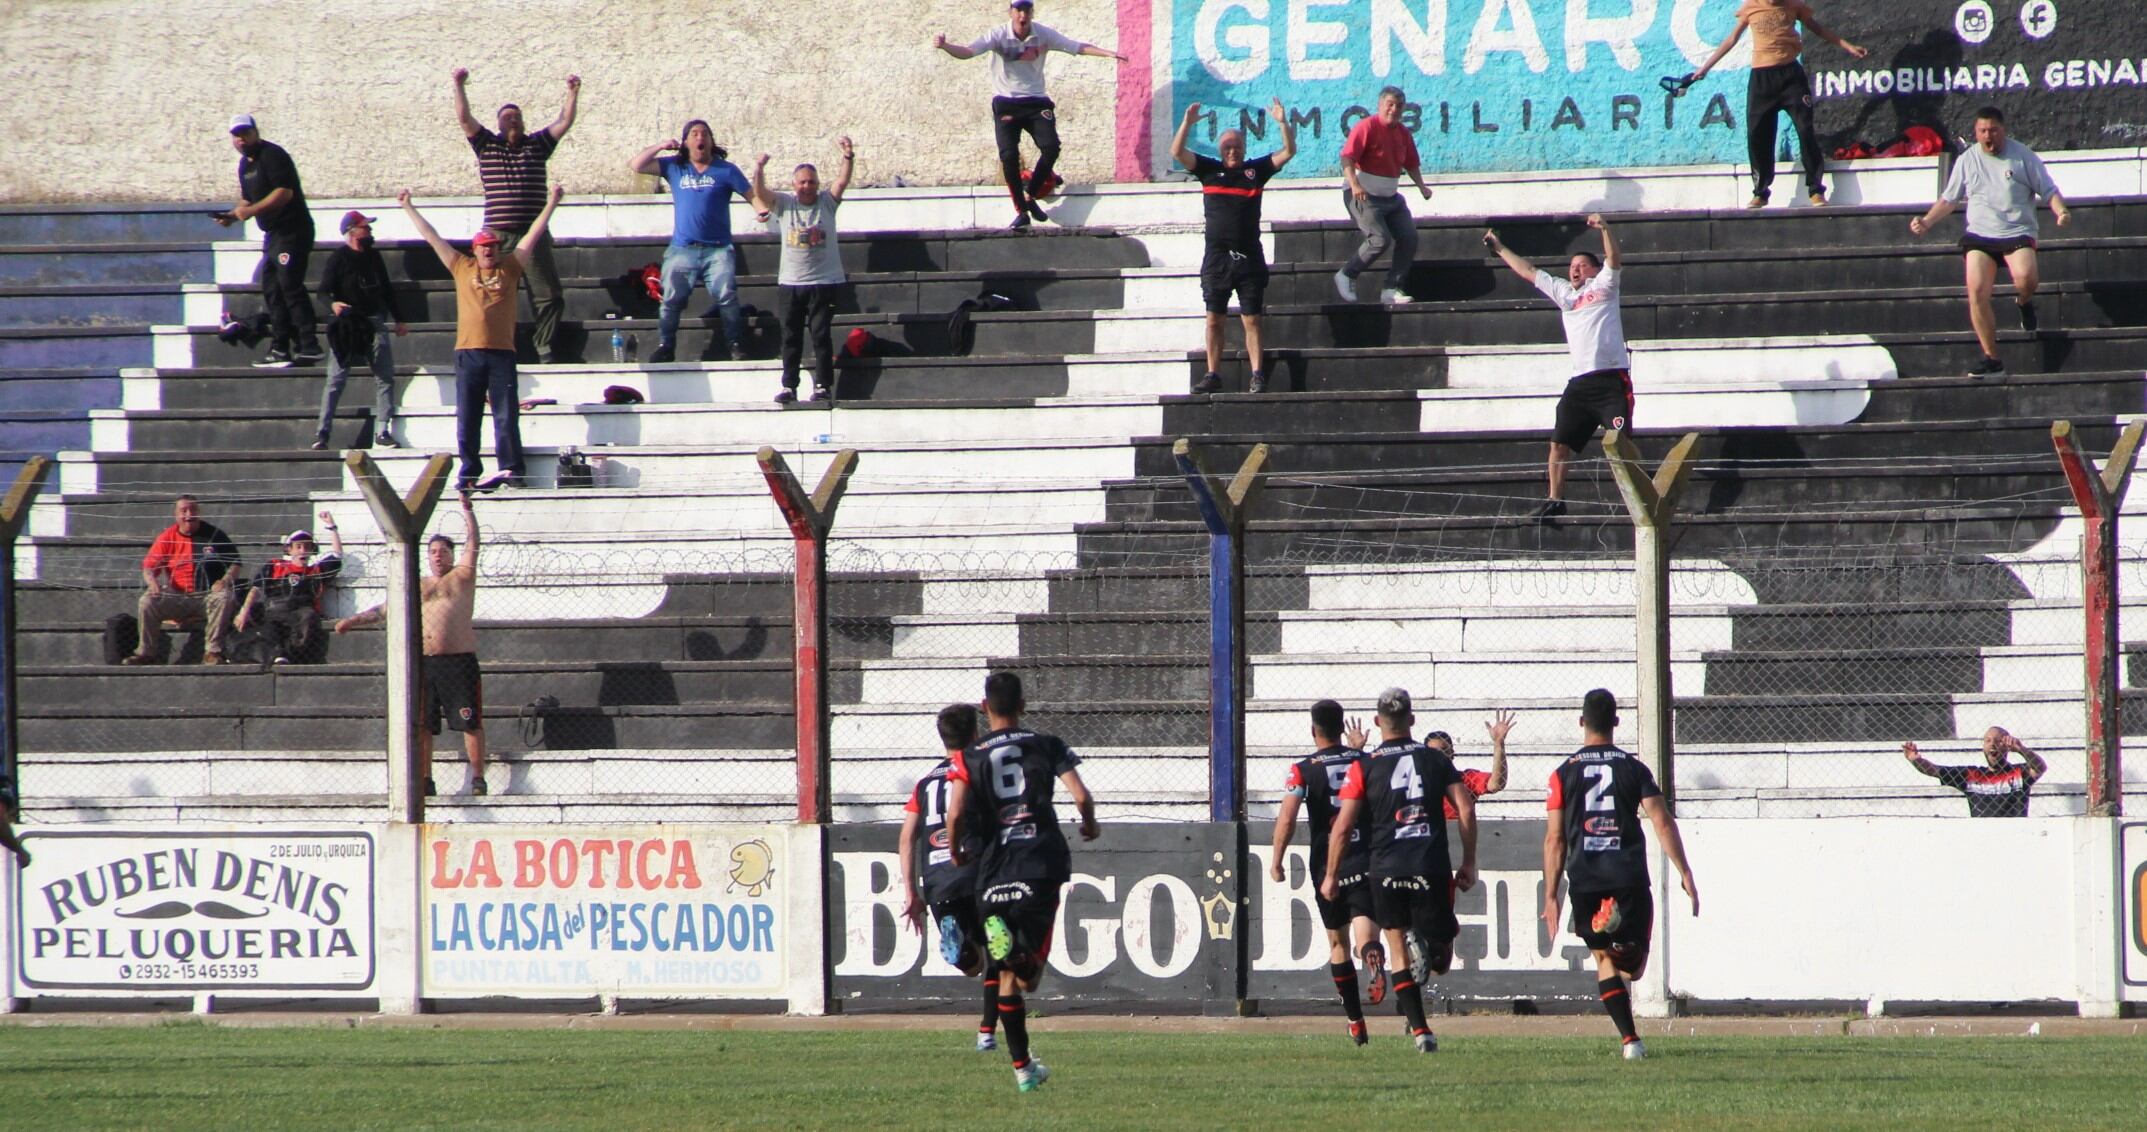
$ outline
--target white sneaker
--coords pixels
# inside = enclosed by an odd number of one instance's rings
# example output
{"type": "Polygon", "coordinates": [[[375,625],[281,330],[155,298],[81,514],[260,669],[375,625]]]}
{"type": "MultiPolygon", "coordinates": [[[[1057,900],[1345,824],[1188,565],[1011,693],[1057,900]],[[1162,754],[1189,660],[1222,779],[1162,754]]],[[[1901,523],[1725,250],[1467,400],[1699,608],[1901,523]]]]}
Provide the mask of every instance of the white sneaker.
{"type": "Polygon", "coordinates": [[[1622,1057],[1626,1060],[1644,1060],[1647,1055],[1644,1043],[1637,1038],[1622,1045],[1622,1057]]]}
{"type": "Polygon", "coordinates": [[[1424,1033],[1415,1035],[1414,1040],[1415,1047],[1419,1052],[1428,1054],[1438,1052],[1438,1042],[1435,1035],[1430,1030],[1424,1033]]]}
{"type": "Polygon", "coordinates": [[[975,1047],[977,1052],[989,1052],[997,1049],[995,1033],[988,1031],[978,1031],[975,1047]]]}
{"type": "Polygon", "coordinates": [[[1343,272],[1338,270],[1333,277],[1337,292],[1344,301],[1356,302],[1357,296],[1354,280],[1343,272]]]}
{"type": "Polygon", "coordinates": [[[1022,1092],[1033,1091],[1049,1079],[1050,1071],[1041,1061],[1032,1057],[1028,1066],[1014,1071],[1018,1089],[1022,1092]]]}
{"type": "Polygon", "coordinates": [[[1380,300],[1386,306],[1391,307],[1406,304],[1412,301],[1406,294],[1397,289],[1388,288],[1381,291],[1380,300]]]}

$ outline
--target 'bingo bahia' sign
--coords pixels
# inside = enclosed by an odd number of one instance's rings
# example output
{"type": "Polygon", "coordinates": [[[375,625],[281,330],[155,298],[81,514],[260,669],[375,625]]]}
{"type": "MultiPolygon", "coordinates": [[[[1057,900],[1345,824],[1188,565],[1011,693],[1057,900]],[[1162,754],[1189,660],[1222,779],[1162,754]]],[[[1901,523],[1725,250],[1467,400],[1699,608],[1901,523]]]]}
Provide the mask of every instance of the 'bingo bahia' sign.
{"type": "Polygon", "coordinates": [[[374,971],[374,842],[361,832],[79,832],[36,829],[22,835],[35,860],[17,885],[16,950],[19,980],[27,991],[359,992],[371,987],[374,971]]]}
{"type": "Polygon", "coordinates": [[[780,899],[793,879],[780,875],[785,832],[779,827],[513,827],[427,826],[424,842],[424,988],[428,996],[520,995],[545,997],[624,996],[772,999],[785,997],[787,932],[780,899]]]}

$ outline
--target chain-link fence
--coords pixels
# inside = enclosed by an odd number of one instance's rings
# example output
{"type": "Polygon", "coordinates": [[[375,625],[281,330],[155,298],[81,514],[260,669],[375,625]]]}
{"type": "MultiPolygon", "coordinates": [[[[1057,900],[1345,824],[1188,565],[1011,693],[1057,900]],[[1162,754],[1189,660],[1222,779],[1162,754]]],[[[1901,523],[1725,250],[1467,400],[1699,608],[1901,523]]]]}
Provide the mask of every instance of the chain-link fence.
{"type": "Polygon", "coordinates": [[[56,481],[33,504],[25,538],[16,546],[18,765],[23,793],[43,820],[253,820],[292,809],[375,810],[385,804],[386,782],[380,723],[386,688],[377,642],[334,637],[334,619],[352,609],[350,591],[378,587],[377,560],[363,540],[372,525],[363,507],[323,508],[287,481],[227,476],[193,500],[179,499],[153,482],[128,482],[122,469],[104,469],[95,494],[64,495],[56,481]],[[336,554],[338,533],[357,542],[336,554]]]}

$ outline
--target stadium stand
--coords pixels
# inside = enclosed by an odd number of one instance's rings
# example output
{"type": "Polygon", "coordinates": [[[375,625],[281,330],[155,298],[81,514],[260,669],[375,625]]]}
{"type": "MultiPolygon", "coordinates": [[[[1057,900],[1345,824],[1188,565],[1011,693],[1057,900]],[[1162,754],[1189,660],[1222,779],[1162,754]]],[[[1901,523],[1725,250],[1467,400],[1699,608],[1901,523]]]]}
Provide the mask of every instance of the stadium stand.
{"type": "MultiPolygon", "coordinates": [[[[1570,518],[1547,529],[1525,521],[1542,494],[1541,443],[1565,372],[1556,313],[1482,254],[1482,219],[1422,218],[1416,304],[1335,304],[1327,280],[1357,239],[1339,220],[1275,223],[1267,335],[1275,375],[1267,396],[1188,396],[1201,335],[1189,229],[1148,223],[1033,233],[845,227],[852,288],[835,331],[869,330],[881,350],[841,363],[838,407],[777,408],[773,320],[757,319],[754,362],[611,363],[612,329],[654,345],[654,308],[633,272],[662,252],[639,206],[587,207],[560,228],[571,366],[524,368],[524,430],[536,483],[478,503],[485,543],[478,612],[498,778],[488,799],[440,798],[436,816],[530,821],[771,817],[791,810],[789,542],[752,461],[762,443],[785,451],[808,477],[840,446],[864,452],[832,549],[837,818],[893,816],[944,701],[972,698],[991,667],[1025,671],[1039,725],[1075,742],[1107,817],[1182,821],[1206,813],[1207,541],[1168,449],[1189,435],[1220,468],[1267,442],[1272,474],[1252,527],[1248,595],[1250,793],[1259,812],[1302,742],[1305,704],[1331,694],[1358,706],[1390,683],[1415,688],[1420,716],[1480,753],[1476,717],[1516,707],[1514,791],[1486,802],[1490,817],[1534,813],[1553,755],[1567,749],[1574,689],[1632,683],[1631,529],[1597,450],[1573,467],[1570,518]],[[551,458],[570,446],[602,461],[593,487],[559,487],[551,458]],[[948,313],[986,289],[1016,302],[950,333],[948,313]],[[604,404],[612,384],[633,385],[646,404],[604,404]]],[[[2079,420],[2085,445],[2108,445],[2117,418],[2147,411],[2139,366],[2147,345],[2147,202],[2079,199],[2073,225],[2045,244],[2041,334],[2000,326],[2010,378],[1986,383],[1955,376],[1972,355],[1951,247],[1907,236],[1907,206],[1621,215],[1641,450],[1654,460],[1685,430],[1703,436],[1676,543],[1681,812],[1696,814],[1951,813],[1959,799],[1899,768],[1899,742],[1958,752],[2001,721],[2051,758],[2047,813],[2078,809],[2078,527],[2049,449],[2050,420],[2079,420]]],[[[357,818],[382,805],[380,634],[336,637],[325,666],[109,669],[98,663],[102,619],[133,606],[140,554],[179,491],[192,491],[257,564],[287,529],[324,506],[343,514],[353,560],[332,606],[343,613],[379,599],[365,559],[379,541],[337,454],[308,452],[320,370],[261,371],[216,333],[225,305],[250,312],[251,246],[225,243],[198,210],[110,207],[0,213],[0,462],[63,449],[57,487],[38,507],[20,560],[23,791],[46,820],[357,818]]],[[[430,252],[382,227],[406,338],[399,449],[371,454],[397,484],[452,443],[452,293],[430,252]]],[[[1509,245],[1544,264],[1590,242],[1574,216],[1498,219],[1509,245]]],[[[742,242],[742,299],[773,308],[773,244],[742,242]]],[[[367,434],[365,397],[346,397],[335,440],[367,434]]],[[[690,319],[679,356],[700,357],[710,326],[690,319]]]]}

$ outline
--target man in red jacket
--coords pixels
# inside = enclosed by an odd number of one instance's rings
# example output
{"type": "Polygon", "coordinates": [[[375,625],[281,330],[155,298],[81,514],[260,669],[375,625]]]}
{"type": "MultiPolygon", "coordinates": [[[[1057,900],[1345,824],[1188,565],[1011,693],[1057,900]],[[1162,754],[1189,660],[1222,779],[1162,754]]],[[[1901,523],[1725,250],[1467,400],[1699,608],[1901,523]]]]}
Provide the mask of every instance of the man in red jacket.
{"type": "Polygon", "coordinates": [[[1426,201],[1433,194],[1422,178],[1418,153],[1409,130],[1400,124],[1406,96],[1399,87],[1389,86],[1380,91],[1377,113],[1358,122],[1349,134],[1340,156],[1346,186],[1344,196],[1349,215],[1366,237],[1357,252],[1334,276],[1337,292],[1344,301],[1356,301],[1355,279],[1391,247],[1392,259],[1380,300],[1390,306],[1410,301],[1406,287],[1418,244],[1413,220],[1399,187],[1405,172],[1426,201]]]}
{"type": "Polygon", "coordinates": [[[161,624],[168,618],[184,623],[200,620],[205,621],[204,665],[224,664],[223,650],[229,627],[232,574],[239,562],[235,546],[224,532],[200,518],[198,501],[191,495],[180,495],[175,503],[175,523],[157,536],[141,565],[146,589],[138,601],[139,649],[123,661],[130,665],[158,664],[166,646],[161,624]]]}

